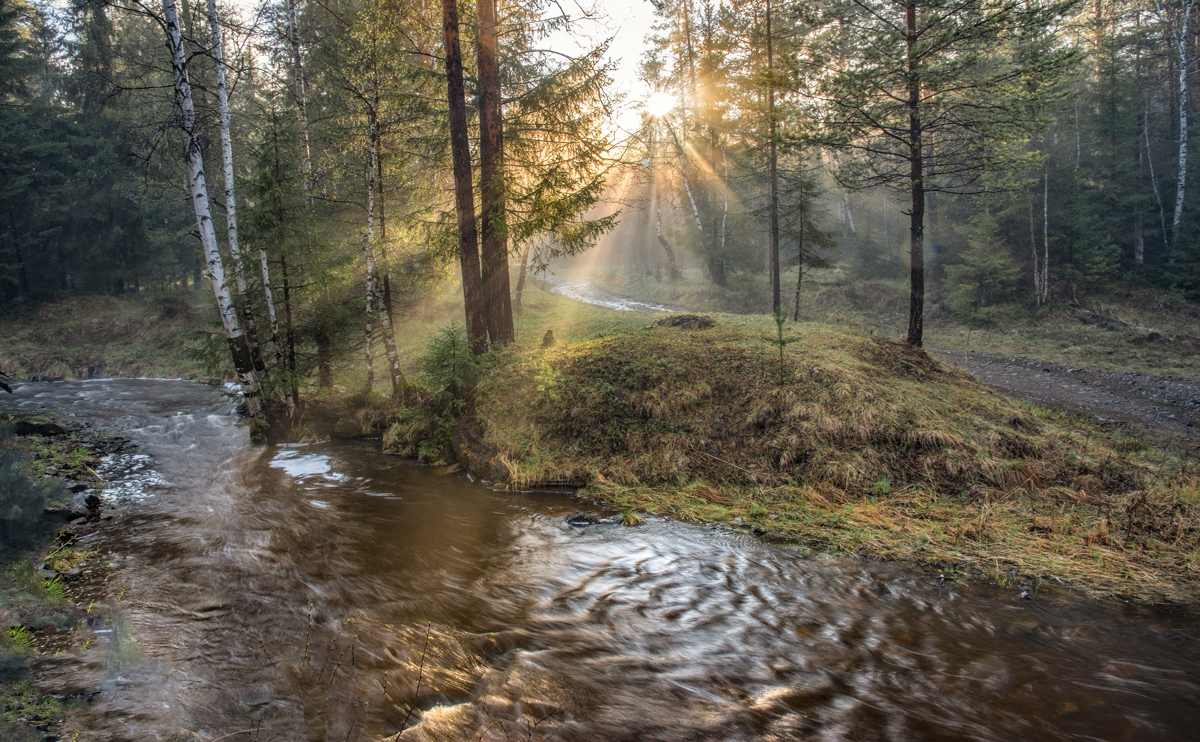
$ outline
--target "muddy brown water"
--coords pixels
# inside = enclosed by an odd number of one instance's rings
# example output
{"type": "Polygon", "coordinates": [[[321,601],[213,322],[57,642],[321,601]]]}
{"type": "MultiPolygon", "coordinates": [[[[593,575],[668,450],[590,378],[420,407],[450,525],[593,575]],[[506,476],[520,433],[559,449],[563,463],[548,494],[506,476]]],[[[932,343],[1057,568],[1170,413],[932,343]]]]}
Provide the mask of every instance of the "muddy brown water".
{"type": "Polygon", "coordinates": [[[566,516],[581,510],[612,515],[566,494],[507,492],[377,452],[377,441],[253,447],[227,401],[211,388],[180,381],[121,380],[21,385],[0,407],[25,411],[54,410],[136,441],[138,453],[105,463],[117,517],[89,540],[106,557],[84,584],[96,597],[73,650],[35,660],[34,682],[49,693],[99,694],[72,722],[80,740],[210,740],[245,729],[227,740],[367,740],[405,730],[403,740],[715,740],[1190,740],[1200,731],[1200,633],[1194,614],[1093,601],[1045,590],[1024,601],[1015,590],[953,584],[897,565],[812,557],[721,530],[655,518],[642,527],[567,525],[566,516]]]}

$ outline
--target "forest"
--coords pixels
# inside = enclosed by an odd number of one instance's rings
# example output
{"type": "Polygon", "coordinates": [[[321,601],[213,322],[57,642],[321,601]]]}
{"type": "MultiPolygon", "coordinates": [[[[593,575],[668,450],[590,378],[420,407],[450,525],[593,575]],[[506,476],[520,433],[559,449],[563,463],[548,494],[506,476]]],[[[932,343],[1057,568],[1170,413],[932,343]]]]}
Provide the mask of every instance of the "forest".
{"type": "Polygon", "coordinates": [[[544,47],[602,11],[537,2],[473,8],[420,3],[232,6],[85,2],[62,7],[4,0],[1,293],[14,311],[72,295],[170,293],[210,283],[239,374],[255,369],[267,398],[283,400],[314,379],[328,386],[334,361],[361,357],[371,379],[376,355],[393,390],[404,385],[394,339],[409,308],[449,280],[461,283],[464,323],[476,353],[513,341],[512,312],[528,276],[603,242],[624,267],[670,282],[694,265],[714,287],[751,286],[768,309],[799,317],[803,278],[835,269],[856,279],[906,279],[911,292],[906,340],[921,346],[927,305],[965,324],[1003,320],[1113,286],[1160,289],[1188,301],[1200,291],[1194,201],[1188,190],[1189,115],[1200,99],[1189,82],[1196,60],[1191,6],[1141,3],[656,3],[635,90],[613,86],[610,37],[571,55],[544,47]]]}
{"type": "Polygon", "coordinates": [[[1197,0],[420,0],[0,0],[0,563],[0,717],[26,739],[574,740],[1185,739],[1196,727],[1200,557],[1200,180],[1189,132],[1200,122],[1200,10],[1197,0]]]}

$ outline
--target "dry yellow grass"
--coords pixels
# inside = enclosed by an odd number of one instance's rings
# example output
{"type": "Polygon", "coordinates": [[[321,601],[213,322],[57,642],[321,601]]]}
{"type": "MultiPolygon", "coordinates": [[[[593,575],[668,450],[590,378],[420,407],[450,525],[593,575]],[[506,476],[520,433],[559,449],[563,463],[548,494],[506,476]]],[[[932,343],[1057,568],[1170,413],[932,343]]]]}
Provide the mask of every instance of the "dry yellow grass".
{"type": "Polygon", "coordinates": [[[814,325],[793,326],[785,354],[784,383],[779,384],[778,350],[764,339],[763,324],[726,318],[713,330],[637,329],[548,348],[529,347],[507,350],[480,389],[470,422],[484,456],[499,463],[493,474],[515,488],[574,482],[619,507],[655,511],[694,521],[740,521],[782,539],[845,552],[934,563],[980,572],[1016,571],[1033,579],[1056,579],[1148,600],[1191,601],[1200,577],[1200,505],[1195,468],[1140,443],[1078,420],[1002,398],[968,376],[903,345],[814,325]]]}

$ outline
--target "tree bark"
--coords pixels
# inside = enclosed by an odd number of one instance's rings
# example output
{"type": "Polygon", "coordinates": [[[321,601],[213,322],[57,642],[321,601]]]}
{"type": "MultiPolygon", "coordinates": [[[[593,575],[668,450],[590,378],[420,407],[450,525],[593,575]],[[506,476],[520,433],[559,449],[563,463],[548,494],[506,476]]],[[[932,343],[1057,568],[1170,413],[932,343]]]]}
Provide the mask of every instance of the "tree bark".
{"type": "Polygon", "coordinates": [[[362,248],[366,273],[366,298],[364,327],[365,341],[366,389],[369,393],[373,388],[374,379],[373,346],[374,333],[373,316],[377,294],[373,249],[374,235],[374,217],[375,213],[374,194],[376,167],[376,135],[377,123],[375,109],[369,111],[368,134],[368,158],[366,170],[366,214],[367,218],[366,233],[362,248]]]}
{"type": "Polygon", "coordinates": [[[661,208],[657,189],[658,183],[656,165],[655,128],[652,122],[649,131],[649,149],[651,173],[651,207],[655,212],[657,241],[661,244],[667,256],[670,280],[677,281],[682,277],[674,252],[671,246],[662,234],[661,208]]]}
{"type": "Polygon", "coordinates": [[[907,344],[921,348],[923,341],[924,277],[924,226],[925,192],[920,100],[921,80],[915,46],[917,42],[916,0],[906,0],[906,43],[908,75],[909,149],[911,200],[910,223],[910,305],[907,344]]]}
{"type": "Polygon", "coordinates": [[[163,0],[164,18],[168,49],[171,59],[176,100],[181,112],[181,127],[184,137],[192,203],[214,293],[233,362],[251,418],[261,422],[262,414],[258,383],[248,344],[241,328],[225,277],[209,203],[201,144],[196,129],[195,110],[186,65],[175,0],[163,0]]]}
{"type": "Polygon", "coordinates": [[[1181,3],[1181,18],[1176,40],[1178,59],[1178,70],[1179,132],[1177,188],[1168,258],[1168,263],[1174,264],[1176,257],[1176,249],[1179,243],[1186,189],[1188,146],[1188,110],[1189,106],[1188,79],[1192,72],[1189,58],[1188,35],[1191,14],[1196,0],[1187,0],[1181,3]]]}
{"type": "Polygon", "coordinates": [[[1048,183],[1049,173],[1048,156],[1043,162],[1043,262],[1039,272],[1041,280],[1039,299],[1039,305],[1047,302],[1049,297],[1049,188],[1048,183]]]}
{"type": "Polygon", "coordinates": [[[235,284],[241,300],[241,313],[255,369],[260,375],[265,375],[266,367],[263,361],[255,322],[247,289],[247,282],[238,237],[233,159],[230,129],[230,116],[228,96],[227,72],[223,54],[223,46],[215,0],[208,0],[207,7],[211,33],[212,48],[211,53],[215,68],[217,88],[218,116],[223,168],[224,194],[227,230],[227,239],[230,255],[234,265],[235,284]]]}
{"type": "Polygon", "coordinates": [[[1036,225],[1033,198],[1030,194],[1028,201],[1029,232],[1030,236],[1032,261],[1032,280],[1034,292],[1035,302],[1039,307],[1041,304],[1041,291],[1040,260],[1036,232],[1036,225]]]}
{"type": "Polygon", "coordinates": [[[777,152],[776,140],[775,97],[773,78],[772,8],[771,0],[766,0],[767,83],[768,87],[769,187],[769,244],[771,275],[772,311],[777,314],[781,311],[781,274],[779,236],[777,152]]]}
{"type": "Polygon", "coordinates": [[[487,329],[482,298],[481,272],[474,206],[474,200],[461,54],[458,11],[456,0],[442,0],[444,50],[447,81],[450,133],[458,228],[459,255],[464,299],[466,327],[474,353],[479,354],[487,350],[487,329]]]}
{"type": "MultiPolygon", "coordinates": [[[[285,314],[285,331],[287,351],[286,367],[288,372],[288,379],[290,396],[288,404],[299,404],[299,379],[297,364],[293,314],[293,304],[291,298],[291,289],[286,256],[281,253],[280,258],[285,314]]],[[[325,375],[328,369],[327,365],[321,368],[321,381],[325,382],[325,375]]],[[[332,377],[330,372],[328,383],[322,388],[332,388],[332,377]]]]}
{"type": "Polygon", "coordinates": [[[488,332],[493,346],[505,346],[515,339],[511,301],[506,218],[506,197],[503,166],[503,127],[498,64],[496,0],[477,0],[480,146],[480,188],[482,241],[481,248],[481,277],[488,332]]]}
{"type": "Polygon", "coordinates": [[[520,313],[522,308],[523,296],[523,291],[526,279],[528,261],[531,249],[531,242],[526,242],[522,252],[520,268],[515,292],[514,309],[515,313],[520,313]]]}
{"type": "Polygon", "coordinates": [[[305,190],[308,195],[308,201],[311,205],[311,162],[306,105],[305,80],[302,67],[301,44],[299,40],[295,0],[286,0],[287,30],[291,49],[293,78],[293,92],[297,106],[298,130],[298,140],[301,162],[301,171],[304,177],[305,190]]]}
{"type": "Polygon", "coordinates": [[[802,282],[804,271],[804,218],[803,211],[801,211],[798,234],[798,253],[797,257],[798,267],[798,277],[796,286],[793,319],[794,322],[799,322],[802,282]]]}
{"type": "MultiPolygon", "coordinates": [[[[382,288],[380,314],[383,329],[385,345],[385,351],[388,361],[393,396],[401,395],[406,391],[408,386],[407,381],[401,369],[395,338],[390,281],[386,266],[386,252],[382,252],[385,267],[382,282],[382,288]]],[[[379,282],[377,277],[377,286],[379,282]]]]}

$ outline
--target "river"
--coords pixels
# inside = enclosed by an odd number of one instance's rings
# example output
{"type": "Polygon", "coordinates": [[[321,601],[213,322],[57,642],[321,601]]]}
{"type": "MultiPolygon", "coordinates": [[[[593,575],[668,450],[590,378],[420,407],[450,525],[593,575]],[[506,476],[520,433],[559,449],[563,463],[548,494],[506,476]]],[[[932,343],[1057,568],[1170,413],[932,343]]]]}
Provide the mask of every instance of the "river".
{"type": "Polygon", "coordinates": [[[1194,615],[1044,591],[1024,601],[1014,590],[952,584],[900,565],[806,555],[723,530],[653,518],[641,527],[568,525],[567,516],[580,510],[612,515],[569,494],[508,492],[385,454],[371,441],[255,447],[233,415],[233,405],[211,388],[183,381],[103,380],[19,385],[0,405],[27,412],[53,410],[134,440],[140,456],[106,463],[116,515],[90,542],[105,558],[75,590],[96,596],[72,650],[36,658],[34,682],[47,692],[99,694],[73,718],[79,741],[215,739],[244,740],[368,740],[405,730],[405,740],[1016,740],[1186,740],[1200,730],[1200,635],[1194,615]]]}

